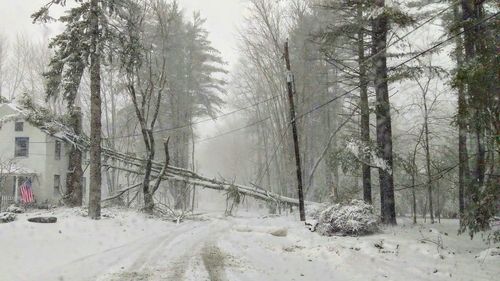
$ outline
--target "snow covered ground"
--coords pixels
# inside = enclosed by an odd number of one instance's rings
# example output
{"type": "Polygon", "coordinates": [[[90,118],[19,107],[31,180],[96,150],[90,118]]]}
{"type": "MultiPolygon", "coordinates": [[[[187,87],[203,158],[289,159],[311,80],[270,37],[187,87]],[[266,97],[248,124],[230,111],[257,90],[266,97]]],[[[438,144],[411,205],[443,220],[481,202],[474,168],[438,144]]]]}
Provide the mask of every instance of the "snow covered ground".
{"type": "Polygon", "coordinates": [[[105,209],[106,217],[99,221],[93,221],[83,216],[80,210],[59,209],[20,215],[14,223],[0,224],[0,281],[45,280],[99,280],[104,281],[121,280],[332,280],[500,280],[500,250],[494,245],[488,245],[479,237],[471,241],[467,236],[456,236],[457,221],[445,220],[442,224],[413,226],[408,220],[400,219],[400,226],[383,229],[382,233],[361,238],[343,237],[323,237],[309,231],[293,217],[259,217],[255,214],[243,213],[234,218],[226,218],[214,213],[202,216],[199,221],[189,221],[178,225],[156,219],[131,211],[116,209],[105,209]],[[59,219],[56,224],[35,224],[27,222],[25,218],[40,214],[55,214],[59,219]]]}

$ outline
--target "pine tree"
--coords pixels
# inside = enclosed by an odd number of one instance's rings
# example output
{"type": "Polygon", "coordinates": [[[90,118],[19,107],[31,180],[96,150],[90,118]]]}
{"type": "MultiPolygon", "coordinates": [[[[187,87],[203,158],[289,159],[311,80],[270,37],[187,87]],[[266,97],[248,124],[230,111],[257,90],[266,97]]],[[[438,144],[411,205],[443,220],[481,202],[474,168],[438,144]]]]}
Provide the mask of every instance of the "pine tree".
{"type": "MultiPolygon", "coordinates": [[[[49,69],[44,75],[46,82],[46,99],[58,99],[61,93],[66,104],[67,113],[71,127],[75,134],[82,134],[81,121],[81,113],[77,105],[78,101],[78,92],[85,67],[85,58],[88,54],[88,49],[80,39],[80,37],[84,30],[84,26],[81,19],[88,7],[86,4],[69,11],[67,15],[60,18],[60,21],[65,24],[67,28],[59,35],[55,37],[49,45],[49,47],[55,50],[54,54],[49,63],[49,69]]],[[[82,153],[80,149],[73,146],[70,151],[69,162],[66,193],[64,197],[66,204],[70,206],[81,206],[83,196],[81,179],[83,175],[82,164],[82,153]]]]}
{"type": "Polygon", "coordinates": [[[500,112],[498,93],[499,56],[495,37],[499,30],[498,21],[494,19],[498,14],[498,8],[494,4],[487,9],[485,1],[461,0],[462,20],[460,24],[463,34],[463,62],[458,60],[458,69],[455,79],[455,86],[465,91],[465,95],[461,96],[459,107],[459,115],[462,137],[460,152],[463,159],[466,155],[464,137],[465,121],[467,121],[470,142],[472,146],[471,157],[473,162],[469,181],[467,165],[462,167],[460,176],[464,185],[464,212],[461,218],[461,232],[468,230],[471,236],[478,232],[489,228],[489,220],[498,210],[498,202],[500,202],[499,166],[498,162],[500,141],[498,137],[500,130],[499,124],[500,112]]]}
{"type": "MultiPolygon", "coordinates": [[[[75,106],[78,90],[84,72],[87,68],[90,73],[91,94],[90,175],[89,216],[94,219],[100,219],[101,183],[101,130],[100,67],[103,62],[104,42],[111,43],[116,36],[108,26],[106,20],[112,17],[119,18],[121,9],[126,5],[127,1],[103,0],[92,0],[87,2],[75,1],[80,5],[69,10],[65,16],[61,17],[60,21],[66,25],[66,29],[52,41],[50,46],[56,50],[49,67],[49,71],[45,73],[47,97],[55,97],[61,92],[67,103],[67,107],[75,132],[78,132],[78,110],[75,106]]],[[[71,154],[70,166],[74,168],[74,173],[69,178],[67,200],[70,205],[80,205],[82,200],[81,183],[81,153],[73,150],[71,154]]],[[[45,22],[53,20],[50,16],[49,9],[53,4],[65,6],[67,1],[51,0],[38,11],[32,15],[33,20],[45,22]]]]}
{"type": "Polygon", "coordinates": [[[383,168],[379,168],[380,195],[381,197],[381,215],[383,223],[390,224],[396,224],[394,189],[394,174],[392,136],[392,126],[390,108],[388,85],[388,75],[386,51],[387,47],[387,34],[389,30],[389,17],[386,13],[384,0],[375,1],[376,8],[379,8],[380,13],[373,19],[372,29],[373,35],[373,54],[377,54],[373,60],[374,64],[375,72],[376,109],[377,125],[377,140],[379,151],[378,150],[379,157],[388,164],[383,168]]]}

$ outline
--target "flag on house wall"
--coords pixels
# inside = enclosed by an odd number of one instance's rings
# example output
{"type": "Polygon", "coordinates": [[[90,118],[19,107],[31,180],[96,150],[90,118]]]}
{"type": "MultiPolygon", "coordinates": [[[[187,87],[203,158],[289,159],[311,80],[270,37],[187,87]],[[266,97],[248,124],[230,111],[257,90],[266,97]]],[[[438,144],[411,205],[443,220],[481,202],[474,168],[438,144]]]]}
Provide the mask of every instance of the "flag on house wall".
{"type": "Polygon", "coordinates": [[[31,179],[27,179],[20,187],[21,199],[22,203],[27,204],[25,203],[30,203],[34,202],[34,196],[32,188],[32,184],[31,179]]]}

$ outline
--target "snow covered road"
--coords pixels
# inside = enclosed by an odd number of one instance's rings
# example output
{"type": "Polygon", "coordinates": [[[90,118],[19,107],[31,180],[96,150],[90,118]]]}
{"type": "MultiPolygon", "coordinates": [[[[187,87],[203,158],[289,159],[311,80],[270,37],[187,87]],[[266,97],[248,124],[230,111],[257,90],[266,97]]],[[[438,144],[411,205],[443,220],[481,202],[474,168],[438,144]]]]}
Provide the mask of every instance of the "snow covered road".
{"type": "Polygon", "coordinates": [[[0,225],[0,281],[49,281],[53,280],[78,281],[186,280],[247,281],[261,280],[266,281],[299,280],[303,281],[400,280],[493,280],[500,275],[500,250],[486,244],[479,238],[471,241],[468,236],[456,236],[456,221],[446,221],[438,225],[410,225],[402,219],[399,227],[384,229],[383,233],[364,237],[322,237],[305,229],[294,217],[260,217],[254,214],[243,214],[236,218],[226,218],[212,214],[199,221],[190,221],[180,224],[158,220],[132,211],[116,209],[106,210],[108,216],[99,221],[93,221],[81,216],[78,210],[59,209],[47,212],[57,216],[60,220],[55,224],[49,225],[33,224],[26,221],[27,214],[22,215],[13,223],[0,225]]]}
{"type": "MultiPolygon", "coordinates": [[[[191,222],[178,225],[146,218],[142,215],[131,212],[119,213],[113,219],[105,218],[91,226],[92,222],[85,218],[68,213],[55,213],[60,217],[57,225],[44,225],[30,224],[23,221],[26,215],[22,215],[17,221],[0,229],[0,244],[2,251],[0,255],[0,264],[7,266],[0,271],[0,280],[69,280],[73,281],[102,280],[182,280],[193,259],[211,261],[211,252],[215,247],[217,237],[229,228],[229,221],[214,219],[209,221],[191,222]]],[[[221,275],[224,271],[212,262],[206,262],[202,268],[207,278],[211,275],[221,275]]]]}

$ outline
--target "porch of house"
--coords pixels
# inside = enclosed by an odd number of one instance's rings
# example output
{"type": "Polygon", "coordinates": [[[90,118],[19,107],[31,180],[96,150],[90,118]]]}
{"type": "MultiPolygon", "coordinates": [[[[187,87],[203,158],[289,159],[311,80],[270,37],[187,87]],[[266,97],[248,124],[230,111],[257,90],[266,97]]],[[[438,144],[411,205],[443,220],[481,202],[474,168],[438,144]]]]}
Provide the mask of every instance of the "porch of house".
{"type": "Polygon", "coordinates": [[[0,211],[2,211],[12,204],[18,204],[21,200],[19,188],[26,180],[31,179],[34,184],[38,173],[24,169],[22,171],[12,172],[4,172],[0,171],[0,211]]]}

